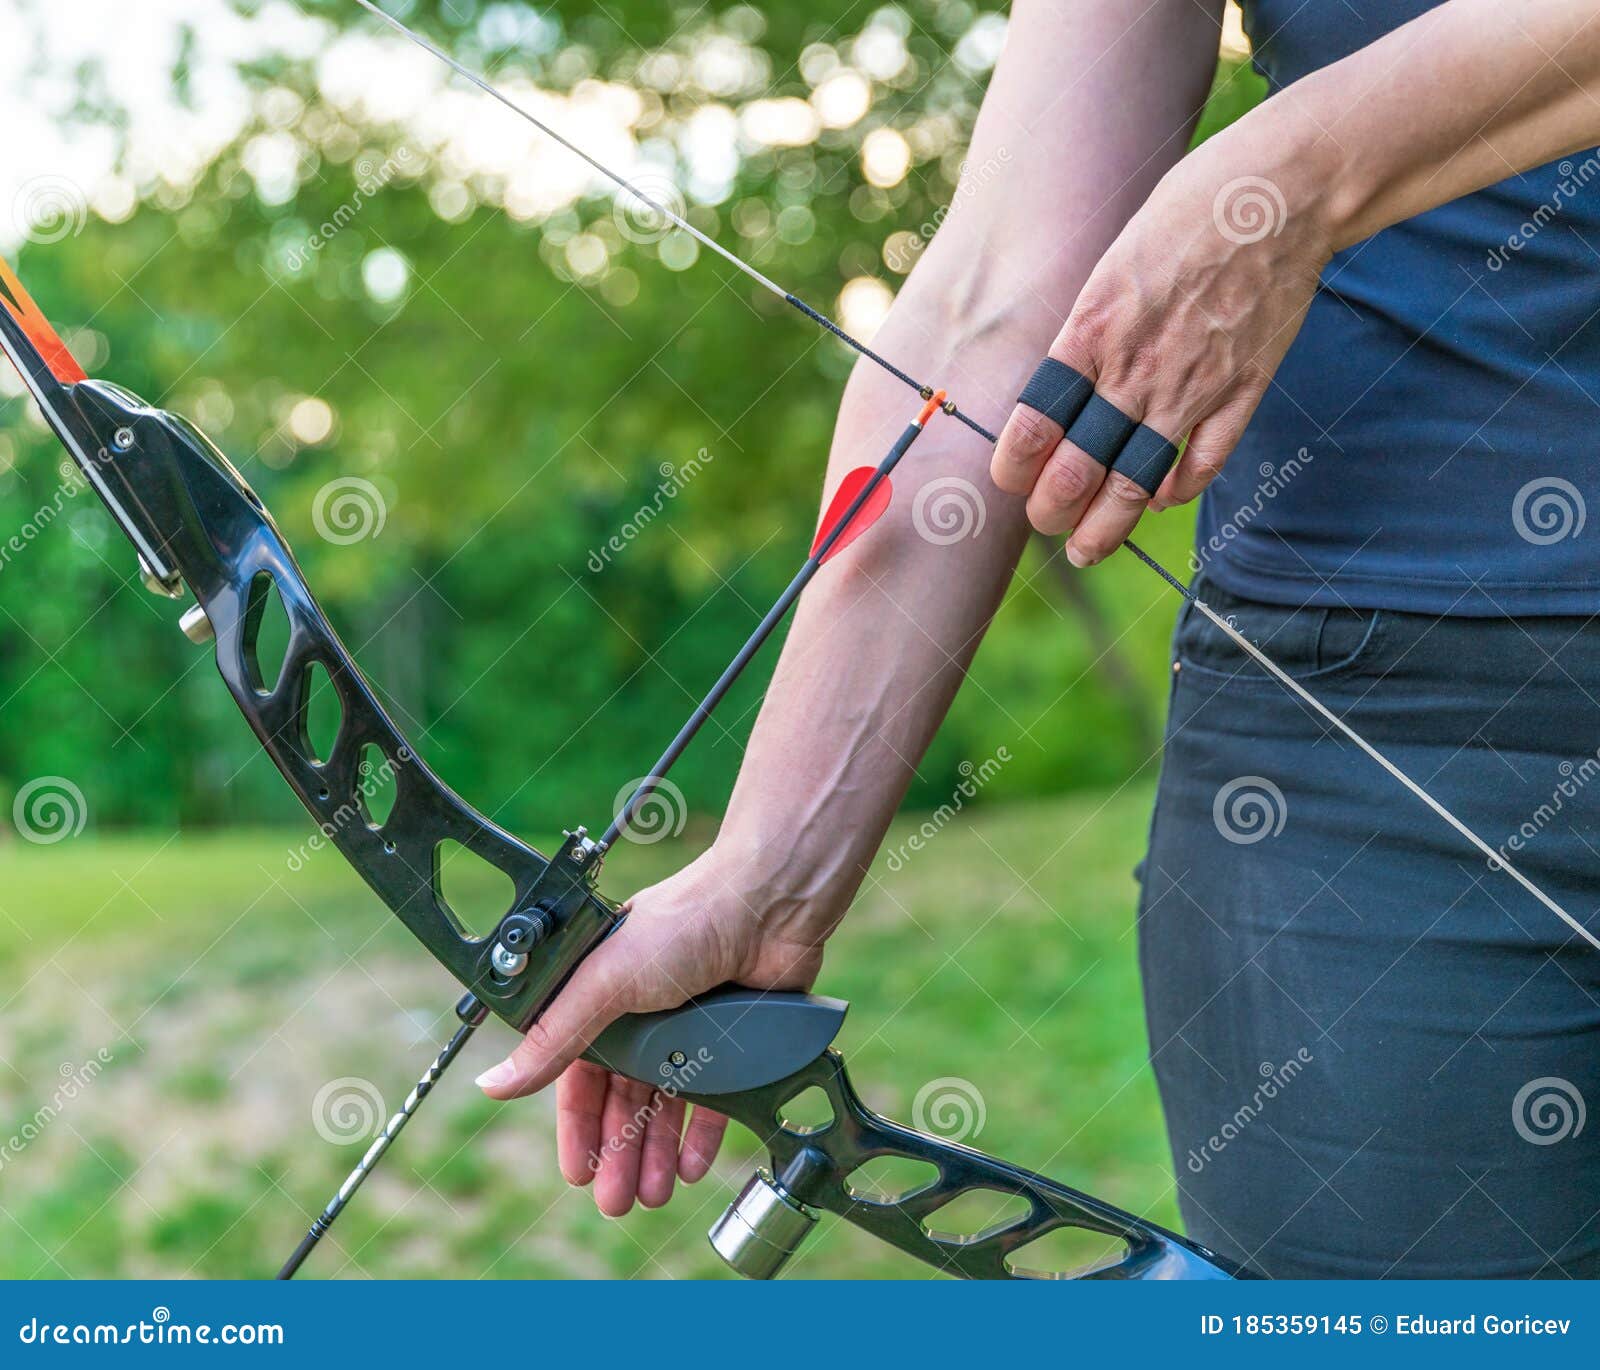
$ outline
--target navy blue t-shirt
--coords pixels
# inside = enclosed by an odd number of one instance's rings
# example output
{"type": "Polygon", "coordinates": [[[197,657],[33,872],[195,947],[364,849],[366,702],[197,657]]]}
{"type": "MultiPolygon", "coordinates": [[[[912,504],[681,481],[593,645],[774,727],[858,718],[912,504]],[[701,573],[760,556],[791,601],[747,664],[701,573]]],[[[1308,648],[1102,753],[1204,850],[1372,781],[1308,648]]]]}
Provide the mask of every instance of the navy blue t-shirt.
{"type": "MultiPolygon", "coordinates": [[[[1285,604],[1379,608],[1468,615],[1600,612],[1600,153],[1597,149],[1542,166],[1383,231],[1333,258],[1304,325],[1235,453],[1201,503],[1197,541],[1200,565],[1222,586],[1245,597],[1285,604]]],[[[1257,65],[1276,90],[1356,51],[1432,7],[1430,0],[1242,0],[1257,65]]]]}

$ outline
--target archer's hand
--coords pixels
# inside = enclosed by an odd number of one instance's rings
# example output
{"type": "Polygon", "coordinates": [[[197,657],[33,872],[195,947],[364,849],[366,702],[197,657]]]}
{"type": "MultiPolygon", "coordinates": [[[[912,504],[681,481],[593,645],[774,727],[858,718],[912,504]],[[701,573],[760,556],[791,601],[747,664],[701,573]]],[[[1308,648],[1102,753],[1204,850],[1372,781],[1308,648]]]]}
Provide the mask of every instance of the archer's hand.
{"type": "Polygon", "coordinates": [[[1238,125],[1199,148],[1170,171],[1097,264],[1048,354],[1085,375],[1105,400],[1177,444],[1188,436],[1188,447],[1152,497],[1125,475],[1107,469],[1064,437],[1061,426],[1027,406],[1014,409],[992,458],[992,478],[1004,491],[1027,496],[1027,518],[1039,532],[1054,536],[1073,530],[1066,552],[1075,565],[1091,565],[1113,552],[1131,532],[1147,506],[1160,510],[1196,498],[1222,469],[1303,320],[1332,246],[1318,187],[1305,185],[1307,172],[1284,167],[1261,146],[1262,120],[1247,129],[1238,125]]]}
{"type": "Polygon", "coordinates": [[[576,1058],[601,1031],[621,1014],[675,1008],[696,995],[730,982],[760,989],[809,989],[821,965],[821,947],[785,941],[723,874],[713,850],[677,875],[633,897],[625,924],[584,960],[559,996],[505,1062],[484,1073],[477,1082],[491,1098],[506,1100],[529,1095],[556,1081],[558,1155],[563,1176],[574,1186],[594,1184],[595,1203],[606,1216],[622,1216],[638,1201],[650,1209],[668,1202],[677,1178],[691,1184],[708,1173],[728,1122],[723,1116],[697,1106],[685,1130],[686,1103],[576,1058]]]}

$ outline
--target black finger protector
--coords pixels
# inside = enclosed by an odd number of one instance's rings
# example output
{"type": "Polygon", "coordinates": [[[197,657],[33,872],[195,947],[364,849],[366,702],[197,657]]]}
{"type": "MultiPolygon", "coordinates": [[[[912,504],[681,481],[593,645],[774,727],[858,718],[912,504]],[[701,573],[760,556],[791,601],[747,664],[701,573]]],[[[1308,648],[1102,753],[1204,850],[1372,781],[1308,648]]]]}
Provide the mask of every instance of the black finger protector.
{"type": "Polygon", "coordinates": [[[1018,398],[1018,403],[1036,410],[1066,429],[1071,426],[1093,394],[1093,384],[1079,372],[1054,358],[1046,357],[1035,370],[1018,398]]]}
{"type": "Polygon", "coordinates": [[[1112,463],[1112,469],[1131,480],[1150,494],[1154,494],[1178,457],[1178,448],[1174,443],[1152,428],[1139,424],[1112,463]]]}
{"type": "Polygon", "coordinates": [[[1066,432],[1065,438],[1102,465],[1110,467],[1115,463],[1122,448],[1139,425],[1114,405],[1097,394],[1092,394],[1076,420],[1066,432]]]}

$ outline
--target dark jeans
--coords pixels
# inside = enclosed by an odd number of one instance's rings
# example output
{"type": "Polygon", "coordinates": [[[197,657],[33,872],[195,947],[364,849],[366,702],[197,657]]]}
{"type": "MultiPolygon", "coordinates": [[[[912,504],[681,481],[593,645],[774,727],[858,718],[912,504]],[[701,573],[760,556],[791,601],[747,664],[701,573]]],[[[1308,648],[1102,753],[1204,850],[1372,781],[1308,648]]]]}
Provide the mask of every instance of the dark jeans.
{"type": "MultiPolygon", "coordinates": [[[[1600,1119],[1582,1123],[1588,1104],[1600,1104],[1600,956],[1349,743],[1342,741],[1191,609],[1178,624],[1170,721],[1141,899],[1140,942],[1150,1036],[1189,1233],[1272,1277],[1600,1277],[1600,1119]]],[[[1600,623],[1577,618],[1455,619],[1356,610],[1291,610],[1248,602],[1202,586],[1206,599],[1590,928],[1600,929],[1600,623]]]]}

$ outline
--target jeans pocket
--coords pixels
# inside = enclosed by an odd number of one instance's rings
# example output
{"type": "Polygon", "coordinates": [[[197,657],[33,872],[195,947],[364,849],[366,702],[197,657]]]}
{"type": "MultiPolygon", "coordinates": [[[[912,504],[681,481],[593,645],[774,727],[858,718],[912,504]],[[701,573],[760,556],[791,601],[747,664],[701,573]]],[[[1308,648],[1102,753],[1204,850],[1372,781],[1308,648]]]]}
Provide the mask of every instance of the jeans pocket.
{"type": "MultiPolygon", "coordinates": [[[[1374,670],[1383,635],[1384,613],[1378,610],[1328,607],[1297,608],[1244,599],[1201,580],[1196,583],[1196,595],[1298,682],[1330,681],[1374,670]]],[[[1277,687],[1271,676],[1194,604],[1188,604],[1175,632],[1174,658],[1183,673],[1205,678],[1216,687],[1277,687]]]]}

